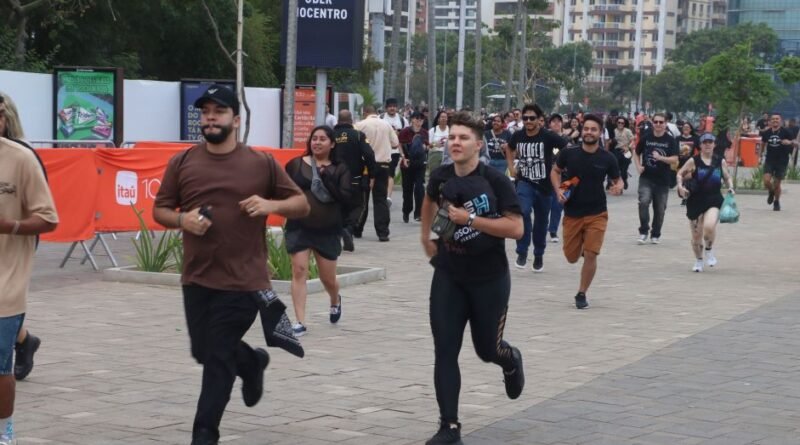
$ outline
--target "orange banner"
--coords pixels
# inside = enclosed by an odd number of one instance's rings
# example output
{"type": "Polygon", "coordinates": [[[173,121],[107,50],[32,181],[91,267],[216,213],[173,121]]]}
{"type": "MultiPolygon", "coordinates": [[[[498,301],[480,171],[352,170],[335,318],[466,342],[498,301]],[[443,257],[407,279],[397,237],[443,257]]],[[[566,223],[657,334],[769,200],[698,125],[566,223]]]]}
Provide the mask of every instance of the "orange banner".
{"type": "MultiPolygon", "coordinates": [[[[97,228],[98,232],[123,231],[139,231],[139,222],[131,207],[131,202],[138,210],[144,210],[142,215],[148,227],[155,230],[164,229],[152,219],[152,211],[155,197],[159,189],[164,172],[169,161],[175,154],[182,152],[184,148],[169,144],[161,147],[126,149],[96,149],[96,162],[100,174],[97,187],[96,209],[98,213],[97,228]]],[[[264,147],[253,148],[272,154],[281,166],[285,166],[290,159],[302,155],[302,150],[268,148],[264,147]]],[[[284,218],[271,214],[266,223],[272,226],[282,226],[284,218]]]]}
{"type": "MultiPolygon", "coordinates": [[[[139,231],[140,224],[131,206],[141,211],[148,228],[155,230],[164,230],[152,219],[152,209],[166,166],[171,158],[185,149],[183,145],[175,144],[152,145],[148,148],[138,147],[134,149],[38,149],[49,175],[51,188],[60,219],[60,223],[57,230],[42,237],[46,241],[68,242],[91,239],[95,232],[112,232],[139,231]]],[[[304,150],[253,147],[258,150],[272,154],[281,166],[285,166],[289,160],[303,154],[304,150]]],[[[276,215],[270,215],[266,223],[271,226],[283,226],[284,219],[276,215]]]]}
{"type": "Polygon", "coordinates": [[[37,149],[37,154],[41,157],[48,175],[48,180],[60,221],[55,231],[41,235],[42,240],[53,242],[69,242],[87,240],[93,238],[95,231],[95,196],[98,178],[93,150],[89,149],[37,149]]]}

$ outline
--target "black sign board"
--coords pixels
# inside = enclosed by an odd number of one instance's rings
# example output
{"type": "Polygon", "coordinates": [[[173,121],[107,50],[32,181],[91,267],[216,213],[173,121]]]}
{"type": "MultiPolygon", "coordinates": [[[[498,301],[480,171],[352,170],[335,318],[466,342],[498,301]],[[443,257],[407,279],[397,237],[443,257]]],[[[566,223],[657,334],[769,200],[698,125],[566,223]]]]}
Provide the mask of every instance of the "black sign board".
{"type": "MultiPolygon", "coordinates": [[[[359,69],[362,63],[365,1],[361,0],[298,0],[297,21],[297,60],[296,65],[302,67],[359,69]]],[[[286,39],[288,0],[283,0],[283,22],[281,38],[281,64],[286,65],[286,39]]]]}

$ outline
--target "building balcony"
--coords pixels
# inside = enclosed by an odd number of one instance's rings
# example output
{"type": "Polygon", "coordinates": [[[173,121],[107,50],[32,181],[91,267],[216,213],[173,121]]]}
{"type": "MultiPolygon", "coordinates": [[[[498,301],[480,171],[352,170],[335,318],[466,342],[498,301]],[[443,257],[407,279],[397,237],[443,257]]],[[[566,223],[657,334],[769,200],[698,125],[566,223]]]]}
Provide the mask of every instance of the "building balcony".
{"type": "Polygon", "coordinates": [[[591,45],[596,48],[598,49],[609,48],[619,48],[621,42],[617,40],[604,40],[602,41],[591,41],[591,45]]]}
{"type": "Polygon", "coordinates": [[[604,84],[611,83],[613,79],[613,76],[612,76],[591,75],[586,78],[587,83],[602,83],[604,84]]]}
{"type": "Polygon", "coordinates": [[[595,30],[611,29],[612,30],[624,29],[628,27],[624,23],[608,22],[596,22],[592,24],[592,28],[595,30]]]}
{"type": "MultiPolygon", "coordinates": [[[[604,59],[595,59],[593,63],[594,67],[601,68],[614,68],[620,66],[620,59],[614,58],[606,58],[604,59]]],[[[626,62],[625,65],[629,65],[626,62]]]]}
{"type": "Polygon", "coordinates": [[[624,14],[635,13],[634,7],[623,5],[613,5],[609,4],[607,5],[596,5],[591,7],[590,13],[595,15],[600,14],[624,14]]]}

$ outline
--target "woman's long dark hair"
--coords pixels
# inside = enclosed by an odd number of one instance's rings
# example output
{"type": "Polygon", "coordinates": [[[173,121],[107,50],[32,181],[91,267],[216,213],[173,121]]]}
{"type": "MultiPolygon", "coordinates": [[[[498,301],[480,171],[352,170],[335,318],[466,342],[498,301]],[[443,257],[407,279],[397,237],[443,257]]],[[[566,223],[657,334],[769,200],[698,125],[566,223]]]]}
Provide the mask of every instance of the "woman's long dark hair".
{"type": "MultiPolygon", "coordinates": [[[[447,114],[446,111],[442,110],[440,110],[435,116],[435,117],[433,121],[433,125],[434,127],[438,127],[439,123],[439,119],[442,114],[447,114]]],[[[447,126],[449,126],[449,120],[448,118],[447,126]]]]}
{"type": "Polygon", "coordinates": [[[329,154],[329,158],[333,164],[335,161],[334,152],[336,141],[335,143],[334,133],[333,129],[326,125],[321,125],[313,128],[309,135],[307,142],[307,147],[304,156],[312,156],[311,145],[311,140],[313,136],[318,130],[322,130],[332,142],[332,146],[331,150],[329,154]]]}

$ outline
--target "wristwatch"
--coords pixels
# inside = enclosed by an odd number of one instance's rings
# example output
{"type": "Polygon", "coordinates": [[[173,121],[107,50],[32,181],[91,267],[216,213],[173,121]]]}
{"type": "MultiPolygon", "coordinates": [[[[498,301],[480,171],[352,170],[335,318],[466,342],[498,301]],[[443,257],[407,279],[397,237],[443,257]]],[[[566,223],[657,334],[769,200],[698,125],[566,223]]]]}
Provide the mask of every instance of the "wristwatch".
{"type": "Polygon", "coordinates": [[[466,225],[467,226],[471,226],[474,222],[477,215],[474,213],[469,213],[468,218],[466,225]]]}

